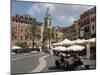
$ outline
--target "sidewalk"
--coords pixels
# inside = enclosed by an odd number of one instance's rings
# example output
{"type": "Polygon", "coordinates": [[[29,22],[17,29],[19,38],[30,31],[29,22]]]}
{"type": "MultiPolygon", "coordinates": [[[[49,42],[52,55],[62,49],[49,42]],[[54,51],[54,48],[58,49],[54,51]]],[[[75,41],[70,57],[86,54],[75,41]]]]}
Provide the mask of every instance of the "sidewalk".
{"type": "Polygon", "coordinates": [[[84,65],[89,67],[89,69],[95,69],[96,67],[96,61],[94,60],[89,59],[81,58],[81,62],[82,60],[84,65]]]}

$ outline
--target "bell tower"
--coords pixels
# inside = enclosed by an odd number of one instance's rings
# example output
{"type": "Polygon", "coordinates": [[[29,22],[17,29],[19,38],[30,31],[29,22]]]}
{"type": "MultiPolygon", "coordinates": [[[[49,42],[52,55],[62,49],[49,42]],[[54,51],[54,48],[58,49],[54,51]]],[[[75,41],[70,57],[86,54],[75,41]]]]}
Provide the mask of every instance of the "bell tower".
{"type": "Polygon", "coordinates": [[[52,27],[51,26],[51,17],[49,11],[49,6],[46,11],[46,15],[44,19],[44,28],[52,27]]]}

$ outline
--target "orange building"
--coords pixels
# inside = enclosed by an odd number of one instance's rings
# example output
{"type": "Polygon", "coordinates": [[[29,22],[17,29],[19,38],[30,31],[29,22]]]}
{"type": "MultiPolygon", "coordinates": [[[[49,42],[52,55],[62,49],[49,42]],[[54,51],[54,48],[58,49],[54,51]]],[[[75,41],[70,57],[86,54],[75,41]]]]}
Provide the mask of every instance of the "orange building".
{"type": "MultiPolygon", "coordinates": [[[[23,16],[15,15],[17,16],[12,16],[11,22],[12,36],[12,46],[18,44],[19,43],[23,43],[28,45],[28,47],[32,47],[33,42],[32,41],[32,37],[29,36],[27,32],[28,32],[30,25],[34,22],[36,22],[36,19],[29,16],[23,16]]],[[[36,42],[38,42],[37,39],[36,42]]]]}
{"type": "Polygon", "coordinates": [[[96,28],[96,7],[94,7],[88,10],[82,14],[80,16],[80,28],[81,26],[80,31],[80,37],[83,38],[88,39],[92,37],[91,35],[95,35],[96,33],[95,26],[96,28]]]}

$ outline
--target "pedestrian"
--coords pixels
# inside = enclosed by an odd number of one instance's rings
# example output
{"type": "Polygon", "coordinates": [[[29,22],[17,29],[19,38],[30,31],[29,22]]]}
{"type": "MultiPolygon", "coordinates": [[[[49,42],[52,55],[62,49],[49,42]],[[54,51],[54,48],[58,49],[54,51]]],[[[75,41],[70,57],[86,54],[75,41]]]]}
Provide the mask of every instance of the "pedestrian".
{"type": "Polygon", "coordinates": [[[64,61],[64,56],[61,55],[61,63],[65,62],[64,61]]]}

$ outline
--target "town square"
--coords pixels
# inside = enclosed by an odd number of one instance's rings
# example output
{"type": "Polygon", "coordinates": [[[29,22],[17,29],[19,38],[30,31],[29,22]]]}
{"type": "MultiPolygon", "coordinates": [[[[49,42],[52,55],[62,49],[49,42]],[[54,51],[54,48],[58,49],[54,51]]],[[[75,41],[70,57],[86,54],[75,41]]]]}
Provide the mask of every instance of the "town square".
{"type": "Polygon", "coordinates": [[[96,69],[96,6],[92,5],[88,5],[68,4],[54,3],[38,2],[34,2],[20,1],[12,0],[11,15],[11,62],[11,73],[14,74],[24,74],[33,73],[52,72],[72,71],[83,70],[89,70],[96,69]]]}

